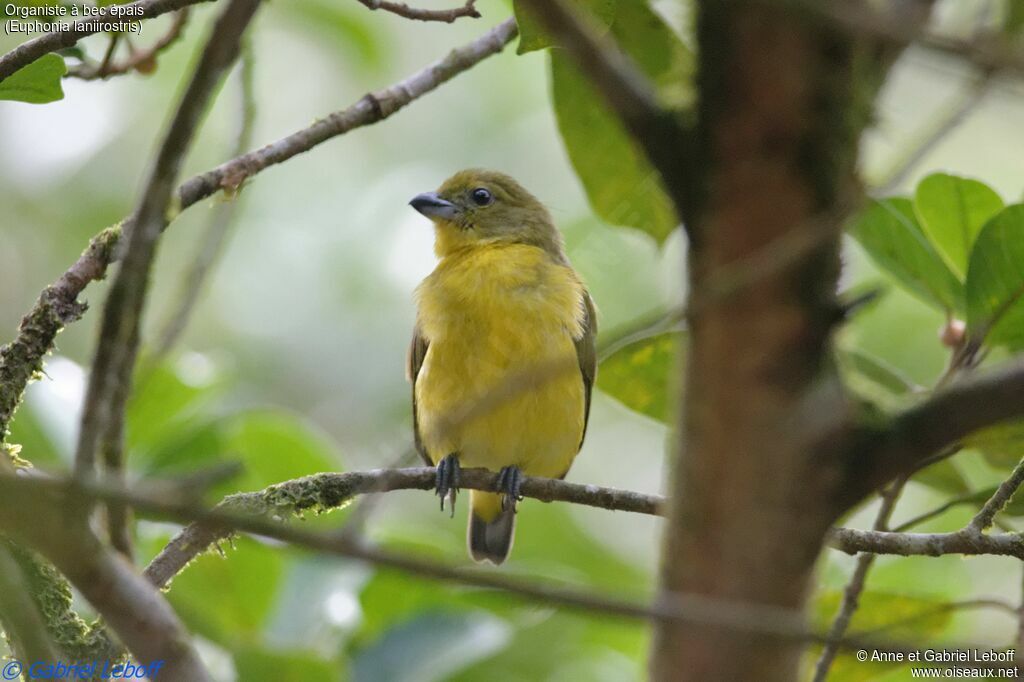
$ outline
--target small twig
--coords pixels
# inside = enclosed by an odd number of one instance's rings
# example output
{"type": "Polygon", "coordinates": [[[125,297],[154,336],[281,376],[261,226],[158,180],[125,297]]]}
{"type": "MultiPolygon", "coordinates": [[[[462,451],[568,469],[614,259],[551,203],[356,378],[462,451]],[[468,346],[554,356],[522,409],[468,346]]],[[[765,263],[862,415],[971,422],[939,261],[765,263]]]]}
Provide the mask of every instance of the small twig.
{"type": "Polygon", "coordinates": [[[116,33],[110,36],[110,38],[107,49],[99,67],[100,73],[105,74],[111,63],[117,47],[120,41],[121,35],[116,33]]]}
{"type": "Polygon", "coordinates": [[[905,556],[940,556],[948,554],[1008,556],[1024,559],[1024,536],[1018,533],[1005,533],[994,535],[964,531],[928,534],[871,531],[841,528],[831,530],[827,543],[832,547],[848,554],[863,552],[905,556]]]}
{"type": "Polygon", "coordinates": [[[386,89],[368,94],[348,108],[333,113],[307,127],[256,150],[231,160],[211,170],[191,178],[178,188],[181,209],[185,208],[224,189],[232,190],[237,188],[245,181],[266,168],[286,161],[328,140],[360,127],[380,122],[457,75],[461,74],[485,59],[500,52],[518,34],[514,20],[508,19],[469,44],[451,51],[445,58],[426,67],[410,77],[386,89]]]}
{"type": "Polygon", "coordinates": [[[112,59],[119,35],[113,36],[107,53],[100,65],[80,64],[69,68],[65,76],[88,80],[104,79],[138,70],[151,69],[157,56],[177,41],[180,37],[189,17],[189,9],[186,7],[175,14],[168,30],[149,47],[143,50],[131,49],[130,55],[122,61],[116,62],[112,59]]]}
{"type": "Polygon", "coordinates": [[[969,493],[955,497],[936,507],[911,518],[894,528],[894,532],[905,532],[939,516],[953,508],[962,504],[969,502],[974,499],[976,493],[969,493]]]}
{"type": "Polygon", "coordinates": [[[968,525],[969,529],[980,533],[991,526],[995,517],[1005,506],[1009,502],[1013,495],[1024,482],[1024,458],[1014,469],[1009,477],[1000,485],[992,496],[975,516],[968,525]]]}
{"type": "MultiPolygon", "coordinates": [[[[865,553],[858,556],[854,571],[844,591],[840,609],[828,632],[829,641],[824,645],[815,667],[813,682],[824,682],[835,658],[839,652],[839,643],[846,634],[853,617],[859,605],[860,596],[864,589],[867,577],[876,555],[865,553]]],[[[906,483],[906,478],[901,478],[886,488],[881,495],[881,503],[873,527],[877,531],[885,531],[900,495],[906,483]]]]}
{"type": "Polygon", "coordinates": [[[382,10],[408,19],[429,22],[437,22],[452,23],[462,17],[480,18],[481,14],[475,8],[476,0],[467,0],[463,6],[445,10],[433,10],[414,8],[404,3],[396,2],[391,2],[387,0],[357,0],[370,10],[382,10]]]}
{"type": "Polygon", "coordinates": [[[210,2],[214,0],[139,0],[126,5],[111,5],[101,10],[97,15],[88,17],[71,25],[70,30],[53,32],[39,36],[22,44],[0,57],[0,81],[46,54],[71,47],[83,38],[101,31],[104,23],[118,20],[113,12],[122,12],[123,8],[141,8],[142,12],[141,17],[135,16],[132,20],[149,19],[202,2],[210,2]]]}

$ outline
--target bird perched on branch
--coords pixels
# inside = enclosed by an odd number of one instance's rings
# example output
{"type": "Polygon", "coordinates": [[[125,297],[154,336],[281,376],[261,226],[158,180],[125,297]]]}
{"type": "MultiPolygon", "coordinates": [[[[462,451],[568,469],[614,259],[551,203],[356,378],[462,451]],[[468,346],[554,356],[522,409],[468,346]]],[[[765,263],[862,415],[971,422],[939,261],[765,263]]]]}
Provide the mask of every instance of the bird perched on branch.
{"type": "Polygon", "coordinates": [[[413,386],[413,410],[416,447],[425,460],[437,468],[437,494],[454,507],[460,467],[483,467],[499,473],[499,493],[471,491],[467,541],[472,559],[502,564],[511,550],[521,476],[565,477],[585,435],[596,368],[594,307],[590,296],[565,255],[561,237],[544,206],[509,175],[474,168],[453,175],[437,191],[416,195],[409,204],[435,223],[435,251],[441,262],[417,289],[418,313],[408,359],[408,374],[413,386]]]}

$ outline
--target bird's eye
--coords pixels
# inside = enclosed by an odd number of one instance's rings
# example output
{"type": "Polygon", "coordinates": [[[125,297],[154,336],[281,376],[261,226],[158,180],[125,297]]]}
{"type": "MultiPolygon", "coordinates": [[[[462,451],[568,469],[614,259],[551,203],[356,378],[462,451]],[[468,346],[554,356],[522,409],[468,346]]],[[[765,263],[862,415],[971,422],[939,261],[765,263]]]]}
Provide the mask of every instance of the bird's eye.
{"type": "Polygon", "coordinates": [[[494,199],[492,193],[488,190],[481,187],[473,190],[471,195],[473,202],[482,207],[492,204],[494,199]]]}

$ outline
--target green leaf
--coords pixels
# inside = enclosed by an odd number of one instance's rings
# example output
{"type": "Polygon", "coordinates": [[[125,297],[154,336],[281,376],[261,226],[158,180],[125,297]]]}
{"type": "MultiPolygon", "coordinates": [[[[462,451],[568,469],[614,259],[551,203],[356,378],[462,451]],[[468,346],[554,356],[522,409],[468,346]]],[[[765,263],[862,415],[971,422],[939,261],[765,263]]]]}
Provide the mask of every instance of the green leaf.
{"type": "MultiPolygon", "coordinates": [[[[917,640],[936,637],[944,631],[951,619],[952,611],[944,608],[946,602],[898,593],[867,590],[860,595],[860,604],[850,624],[850,634],[882,630],[887,637],[903,640],[917,640]]],[[[817,625],[823,630],[828,627],[839,608],[843,597],[842,591],[829,591],[821,592],[815,599],[814,616],[817,625]]]]}
{"type": "Polygon", "coordinates": [[[149,450],[158,448],[170,440],[180,438],[183,433],[193,430],[197,423],[208,421],[215,412],[213,408],[219,408],[223,390],[222,382],[212,381],[201,385],[184,381],[179,373],[171,366],[161,365],[138,377],[136,390],[129,402],[127,412],[127,442],[130,448],[137,450],[149,450]]]}
{"type": "MultiPolygon", "coordinates": [[[[929,641],[945,631],[952,620],[953,612],[945,603],[892,592],[866,591],[860,595],[860,605],[854,614],[849,631],[851,636],[878,631],[879,635],[865,634],[864,638],[905,641],[929,641]]],[[[829,672],[828,680],[839,682],[866,682],[884,679],[910,679],[904,667],[912,664],[874,661],[859,662],[851,651],[841,651],[829,672]]],[[[814,607],[815,629],[826,631],[839,609],[843,594],[838,591],[826,591],[816,596],[814,607]]],[[[816,646],[812,651],[812,661],[821,651],[816,646]]]]}
{"type": "Polygon", "coordinates": [[[17,71],[0,82],[0,100],[12,100],[37,104],[52,102],[63,98],[62,79],[67,69],[64,61],[59,55],[47,54],[17,71]]]}
{"type": "Polygon", "coordinates": [[[511,628],[505,621],[485,612],[454,613],[441,611],[425,612],[391,629],[380,639],[357,655],[353,663],[353,678],[356,682],[382,680],[393,682],[427,682],[446,679],[477,661],[492,655],[506,646],[511,638],[511,628]]]}
{"type": "Polygon", "coordinates": [[[914,481],[939,491],[951,494],[962,494],[969,490],[969,485],[963,474],[952,458],[947,458],[923,469],[913,476],[914,481]]]}
{"type": "Polygon", "coordinates": [[[851,233],[877,265],[896,279],[909,291],[924,301],[945,311],[964,311],[964,287],[929,241],[916,218],[912,204],[908,199],[895,197],[871,202],[867,209],[852,225],[851,233]]]}
{"type": "Polygon", "coordinates": [[[886,411],[890,411],[906,407],[909,399],[922,389],[898,370],[879,358],[858,349],[837,349],[836,354],[837,363],[844,385],[859,397],[886,411]]]}
{"type": "Polygon", "coordinates": [[[925,178],[918,185],[915,196],[914,208],[925,232],[957,276],[962,281],[967,271],[968,263],[974,242],[986,221],[1001,210],[1005,204],[996,192],[980,181],[937,172],[925,178]]]}
{"type": "Polygon", "coordinates": [[[684,335],[680,332],[667,332],[638,341],[619,350],[603,361],[598,372],[597,383],[598,388],[633,410],[665,423],[672,419],[671,410],[675,400],[670,387],[678,385],[670,379],[679,375],[678,365],[681,361],[680,350],[684,335]]]}
{"type": "Polygon", "coordinates": [[[287,413],[264,410],[244,413],[225,423],[222,430],[224,453],[227,457],[240,459],[246,467],[240,478],[229,481],[220,492],[226,493],[238,490],[258,490],[272,484],[311,474],[340,469],[340,461],[330,440],[305,420],[287,413]]]}
{"type": "MultiPolygon", "coordinates": [[[[643,230],[661,242],[677,228],[679,221],[658,175],[616,117],[608,111],[603,99],[577,69],[569,56],[559,49],[551,52],[552,96],[558,125],[571,162],[583,185],[594,212],[609,224],[633,227],[643,230]]],[[[692,101],[693,56],[672,30],[643,2],[635,1],[619,5],[611,30],[620,46],[659,88],[659,95],[665,104],[672,107],[684,107],[692,101]]]]}
{"type": "Polygon", "coordinates": [[[992,467],[1003,470],[1011,470],[1024,456],[1024,421],[1012,421],[983,429],[971,434],[963,441],[965,446],[975,449],[981,452],[985,459],[992,467]]]}
{"type": "Polygon", "coordinates": [[[967,306],[967,333],[974,342],[1006,346],[1016,351],[1024,347],[1024,205],[1013,205],[1000,212],[985,225],[972,251],[966,284],[967,306]]]}
{"type": "MultiPolygon", "coordinates": [[[[521,55],[533,51],[552,47],[555,43],[546,33],[540,24],[522,4],[516,0],[513,4],[514,11],[519,30],[520,37],[517,53],[521,55]]],[[[576,0],[575,3],[580,11],[593,18],[598,26],[609,27],[615,17],[618,0],[576,0]]]]}
{"type": "Polygon", "coordinates": [[[222,556],[212,553],[203,554],[175,579],[168,594],[170,600],[189,628],[222,645],[229,647],[258,641],[273,607],[284,570],[284,555],[280,549],[269,547],[247,538],[234,540],[236,547],[222,556]]]}

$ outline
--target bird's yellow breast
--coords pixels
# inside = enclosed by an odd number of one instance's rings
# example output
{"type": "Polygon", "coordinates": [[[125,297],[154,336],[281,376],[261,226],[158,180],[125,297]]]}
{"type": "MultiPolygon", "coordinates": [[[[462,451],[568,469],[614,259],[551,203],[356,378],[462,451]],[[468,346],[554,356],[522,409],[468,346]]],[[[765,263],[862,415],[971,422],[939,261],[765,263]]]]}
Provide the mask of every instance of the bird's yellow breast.
{"type": "Polygon", "coordinates": [[[520,244],[484,244],[447,255],[417,290],[419,329],[429,345],[415,384],[418,426],[425,449],[435,463],[451,452],[458,452],[462,466],[494,469],[515,464],[527,475],[558,476],[565,474],[579,447],[585,419],[584,385],[579,371],[566,371],[576,363],[574,340],[583,333],[583,287],[572,268],[556,262],[541,248],[520,244]]]}

